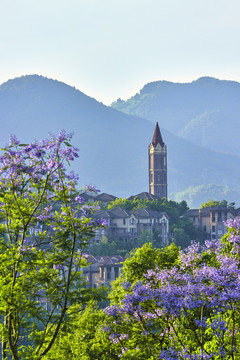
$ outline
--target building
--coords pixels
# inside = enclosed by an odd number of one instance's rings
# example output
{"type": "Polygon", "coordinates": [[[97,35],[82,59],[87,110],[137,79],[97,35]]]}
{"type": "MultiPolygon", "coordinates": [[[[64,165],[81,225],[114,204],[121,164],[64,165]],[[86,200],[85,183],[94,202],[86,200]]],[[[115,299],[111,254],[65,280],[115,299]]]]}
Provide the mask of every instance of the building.
{"type": "Polygon", "coordinates": [[[152,141],[149,146],[148,150],[149,160],[149,193],[158,197],[163,198],[163,197],[167,198],[167,148],[165,143],[163,142],[161,134],[158,123],[157,122],[155,129],[152,141]]]}
{"type": "Polygon", "coordinates": [[[143,200],[148,200],[150,201],[159,200],[159,197],[154,195],[147,192],[143,192],[136,195],[133,195],[128,198],[128,200],[134,201],[137,198],[143,200]]]}
{"type": "Polygon", "coordinates": [[[107,194],[108,193],[103,193],[96,195],[97,194],[83,193],[82,192],[81,197],[85,202],[92,203],[96,201],[102,202],[104,204],[108,204],[108,203],[116,200],[117,198],[116,196],[107,194]]]}
{"type": "Polygon", "coordinates": [[[95,201],[97,201],[101,202],[105,204],[109,204],[108,203],[116,200],[117,198],[116,196],[105,193],[102,193],[96,196],[95,197],[95,201]]]}
{"type": "Polygon", "coordinates": [[[87,287],[91,288],[92,287],[97,288],[101,286],[101,285],[105,285],[110,286],[111,282],[115,280],[119,277],[124,260],[125,262],[125,257],[118,255],[112,256],[89,256],[87,261],[90,264],[86,267],[82,268],[83,275],[86,279],[87,283],[87,287]]]}
{"type": "Polygon", "coordinates": [[[192,220],[195,226],[199,227],[209,235],[209,239],[219,239],[227,232],[227,228],[224,222],[229,219],[234,219],[235,217],[234,211],[233,211],[225,206],[220,205],[213,207],[207,207],[200,209],[191,209],[186,212],[185,216],[192,220]]]}
{"type": "Polygon", "coordinates": [[[168,239],[169,227],[169,219],[168,215],[164,212],[154,211],[149,209],[143,208],[131,211],[123,209],[119,207],[114,209],[108,210],[101,210],[96,212],[95,215],[98,218],[103,218],[107,220],[107,225],[105,229],[104,228],[98,229],[95,238],[98,243],[105,235],[109,240],[118,239],[126,242],[130,239],[138,238],[143,231],[147,230],[153,233],[157,231],[161,234],[161,242],[166,243],[168,239]]]}

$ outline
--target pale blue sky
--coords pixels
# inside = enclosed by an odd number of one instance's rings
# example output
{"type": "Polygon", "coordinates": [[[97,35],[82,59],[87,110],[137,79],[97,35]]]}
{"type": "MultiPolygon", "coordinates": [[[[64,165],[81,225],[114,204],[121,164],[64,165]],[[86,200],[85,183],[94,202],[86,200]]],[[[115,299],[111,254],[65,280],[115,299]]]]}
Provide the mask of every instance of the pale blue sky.
{"type": "Polygon", "coordinates": [[[135,94],[147,81],[166,80],[178,82],[189,82],[201,76],[212,76],[223,79],[240,81],[240,0],[66,0],[0,0],[0,83],[17,76],[29,74],[38,74],[66,82],[107,105],[119,97],[125,99],[135,94]]]}

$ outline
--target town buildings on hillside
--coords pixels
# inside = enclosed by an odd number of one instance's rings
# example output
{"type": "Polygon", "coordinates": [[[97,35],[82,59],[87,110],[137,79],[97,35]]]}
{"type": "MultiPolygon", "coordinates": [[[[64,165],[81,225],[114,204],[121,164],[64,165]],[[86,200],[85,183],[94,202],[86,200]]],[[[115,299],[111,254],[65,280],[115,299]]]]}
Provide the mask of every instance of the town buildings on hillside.
{"type": "MultiPolygon", "coordinates": [[[[106,228],[97,229],[95,240],[97,243],[104,237],[110,240],[118,239],[125,243],[131,240],[138,238],[143,231],[147,230],[153,233],[158,232],[159,240],[162,245],[167,244],[169,239],[169,216],[164,212],[159,212],[143,208],[131,211],[120,207],[109,210],[107,209],[97,211],[95,217],[106,219],[107,223],[106,228]]],[[[149,165],[149,192],[143,192],[139,194],[131,196],[127,199],[133,201],[137,198],[143,200],[148,200],[152,201],[167,197],[167,147],[162,138],[158,123],[157,122],[152,141],[148,147],[149,165]]],[[[199,209],[189,209],[185,215],[191,220],[195,226],[200,228],[207,233],[208,239],[220,239],[227,231],[225,223],[228,219],[234,218],[238,214],[225,206],[218,206],[199,209]]],[[[90,287],[98,287],[103,284],[110,285],[110,282],[118,277],[124,260],[121,256],[91,256],[89,259],[89,266],[83,270],[90,287]]],[[[85,199],[90,202],[99,201],[106,205],[110,202],[115,201],[118,197],[104,193],[96,196],[92,196],[85,199]]]]}
{"type": "Polygon", "coordinates": [[[185,216],[192,220],[192,221],[196,227],[200,227],[203,230],[209,235],[209,239],[219,239],[227,232],[227,228],[225,224],[226,220],[230,219],[234,219],[236,215],[234,211],[230,209],[225,206],[220,205],[213,207],[207,207],[200,209],[192,209],[188,210],[185,216]]]}
{"type": "Polygon", "coordinates": [[[138,238],[143,231],[147,230],[153,233],[158,232],[160,236],[159,235],[161,244],[166,244],[168,239],[169,229],[169,219],[168,215],[164,212],[160,212],[151,210],[144,208],[139,209],[132,211],[123,209],[119,207],[111,210],[101,210],[96,212],[95,216],[99,218],[103,218],[107,220],[107,224],[105,228],[98,229],[95,238],[98,243],[103,236],[104,236],[111,240],[116,239],[123,240],[121,241],[126,242],[130,239],[138,238]]]}
{"type": "Polygon", "coordinates": [[[120,274],[123,264],[125,257],[118,255],[112,256],[89,256],[87,260],[89,265],[86,267],[82,268],[83,276],[85,276],[87,283],[87,287],[92,287],[97,288],[103,285],[110,286],[111,282],[115,280],[120,274]]]}

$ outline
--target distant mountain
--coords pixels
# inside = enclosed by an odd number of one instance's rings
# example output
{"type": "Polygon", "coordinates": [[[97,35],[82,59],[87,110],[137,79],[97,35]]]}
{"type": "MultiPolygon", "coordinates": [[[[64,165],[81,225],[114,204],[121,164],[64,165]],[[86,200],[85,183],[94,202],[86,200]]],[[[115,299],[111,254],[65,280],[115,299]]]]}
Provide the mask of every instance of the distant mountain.
{"type": "Polygon", "coordinates": [[[198,208],[203,202],[203,198],[207,200],[216,200],[221,201],[227,199],[229,203],[234,202],[237,204],[240,204],[240,193],[232,190],[227,186],[223,186],[211,184],[206,185],[191,186],[181,192],[170,193],[170,198],[178,202],[184,199],[187,203],[189,207],[194,208],[198,208]]]}
{"type": "MultiPolygon", "coordinates": [[[[78,90],[63,83],[36,75],[30,75],[10,80],[0,86],[0,122],[1,126],[0,139],[1,147],[6,144],[10,134],[16,134],[23,142],[27,142],[46,137],[49,132],[57,134],[61,128],[74,133],[73,143],[80,148],[80,157],[73,166],[80,175],[80,184],[94,184],[103,191],[122,197],[126,197],[148,190],[148,146],[152,138],[155,125],[150,121],[134,116],[128,115],[106,106],[87,96],[78,90]]],[[[168,147],[168,173],[169,193],[183,191],[190,186],[196,186],[204,184],[212,184],[227,186],[240,193],[239,173],[240,163],[240,157],[219,153],[202,148],[180,138],[161,128],[163,138],[168,147]]],[[[208,200],[203,197],[202,202],[208,200]]]]}
{"type": "Polygon", "coordinates": [[[158,121],[160,125],[176,135],[195,144],[211,150],[219,151],[239,156],[240,154],[239,138],[240,128],[240,83],[232,81],[220,80],[209,77],[203,77],[190,83],[175,83],[164,81],[158,81],[147,84],[140,91],[140,92],[126,101],[118,100],[112,104],[112,108],[122,111],[126,113],[144,118],[154,122],[158,121]]]}

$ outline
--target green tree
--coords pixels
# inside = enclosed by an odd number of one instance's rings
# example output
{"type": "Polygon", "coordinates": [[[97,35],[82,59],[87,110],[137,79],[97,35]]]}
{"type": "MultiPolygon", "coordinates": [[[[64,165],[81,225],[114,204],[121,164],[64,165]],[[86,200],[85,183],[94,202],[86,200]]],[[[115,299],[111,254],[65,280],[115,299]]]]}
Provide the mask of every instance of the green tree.
{"type": "Polygon", "coordinates": [[[77,359],[86,360],[94,360],[98,359],[105,360],[110,360],[119,359],[118,354],[120,353],[120,349],[110,341],[109,336],[104,330],[107,317],[103,310],[99,309],[95,302],[90,302],[85,309],[78,305],[72,306],[68,312],[69,317],[52,349],[47,355],[45,359],[48,360],[79,360],[77,359]]]}
{"type": "Polygon", "coordinates": [[[138,247],[140,247],[144,245],[146,243],[152,243],[152,245],[155,241],[154,236],[152,232],[148,230],[143,231],[140,235],[137,243],[138,247]]]}
{"type": "Polygon", "coordinates": [[[173,233],[174,239],[174,243],[175,241],[176,246],[183,248],[185,248],[191,245],[191,240],[189,236],[187,235],[186,234],[184,230],[180,228],[175,228],[173,233]]]}
{"type": "Polygon", "coordinates": [[[110,242],[108,240],[104,235],[103,237],[99,243],[93,243],[88,246],[87,252],[92,255],[97,256],[106,256],[117,255],[119,252],[119,248],[118,244],[114,241],[110,242]]]}
{"type": "Polygon", "coordinates": [[[131,251],[130,257],[126,259],[124,263],[122,268],[120,277],[115,280],[112,285],[112,291],[110,292],[109,297],[113,304],[118,303],[119,301],[124,295],[128,290],[125,286],[128,283],[134,284],[139,281],[145,280],[145,275],[149,269],[154,269],[158,268],[160,269],[173,267],[177,262],[179,254],[179,248],[173,243],[165,248],[157,249],[153,248],[152,243],[146,243],[140,248],[131,251]]]}
{"type": "Polygon", "coordinates": [[[79,191],[76,190],[77,178],[73,173],[66,173],[65,162],[69,163],[77,156],[77,151],[69,142],[71,137],[62,130],[57,138],[53,136],[49,139],[27,145],[21,144],[15,137],[11,136],[9,145],[2,150],[0,174],[1,233],[0,250],[0,313],[1,317],[0,332],[2,340],[2,360],[7,359],[20,360],[18,359],[40,360],[48,353],[55,341],[61,327],[65,320],[68,306],[76,301],[85,302],[89,298],[89,294],[84,288],[80,268],[86,264],[83,251],[88,241],[94,234],[95,227],[101,226],[100,222],[91,220],[90,217],[92,210],[89,206],[81,205],[82,201],[79,191]]]}
{"type": "MultiPolygon", "coordinates": [[[[109,319],[105,312],[107,308],[104,311],[98,308],[95,303],[89,303],[85,309],[76,305],[71,307],[68,312],[69,317],[52,349],[47,355],[46,360],[79,360],[94,360],[98,359],[105,360],[113,360],[118,359],[123,356],[125,349],[122,343],[128,339],[130,342],[134,343],[136,339],[136,328],[132,328],[128,326],[121,326],[121,332],[113,334],[109,336],[109,330],[116,325],[109,323],[109,319]]],[[[131,252],[131,256],[124,263],[121,276],[114,282],[113,289],[109,294],[112,304],[118,304],[124,297],[128,291],[128,282],[134,284],[141,280],[145,280],[145,275],[149,269],[164,268],[170,268],[178,263],[179,249],[173,244],[164,249],[154,249],[150,243],[149,243],[131,252]]],[[[147,359],[148,348],[153,344],[146,344],[144,336],[142,339],[141,354],[136,356],[135,351],[130,358],[137,359],[147,359]],[[143,347],[147,348],[146,353],[143,347]]],[[[145,330],[141,329],[139,336],[145,330]]]]}
{"type": "Polygon", "coordinates": [[[208,200],[208,201],[202,204],[201,203],[200,209],[207,207],[215,207],[220,205],[230,208],[232,210],[236,209],[235,208],[235,202],[232,202],[228,204],[228,201],[226,200],[219,201],[215,200],[208,200]]]}
{"type": "Polygon", "coordinates": [[[121,284],[123,289],[114,289],[115,293],[111,306],[104,311],[109,317],[109,336],[113,337],[117,345],[120,341],[123,350],[121,357],[127,359],[145,360],[162,359],[210,359],[214,360],[227,359],[240,359],[240,312],[239,289],[240,284],[239,269],[239,244],[240,224],[239,219],[228,220],[229,234],[220,241],[207,241],[204,247],[197,243],[192,244],[188,250],[180,253],[178,257],[172,262],[173,266],[154,267],[143,276],[138,272],[139,281],[130,276],[133,282],[126,282],[121,284]]]}

